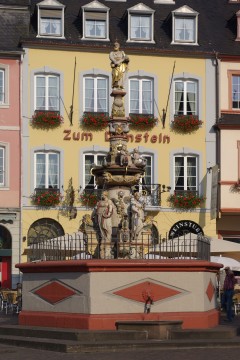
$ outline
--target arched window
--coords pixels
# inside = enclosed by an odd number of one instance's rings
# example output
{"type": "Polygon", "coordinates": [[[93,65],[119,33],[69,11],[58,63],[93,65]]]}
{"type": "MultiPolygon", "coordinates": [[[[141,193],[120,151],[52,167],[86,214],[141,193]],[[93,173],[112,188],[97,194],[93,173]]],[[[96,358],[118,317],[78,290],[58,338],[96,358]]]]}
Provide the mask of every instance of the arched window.
{"type": "Polygon", "coordinates": [[[56,221],[52,219],[47,218],[43,218],[34,222],[30,227],[28,231],[27,237],[28,243],[29,244],[37,243],[43,241],[61,236],[65,234],[63,229],[61,225],[56,221]]]}

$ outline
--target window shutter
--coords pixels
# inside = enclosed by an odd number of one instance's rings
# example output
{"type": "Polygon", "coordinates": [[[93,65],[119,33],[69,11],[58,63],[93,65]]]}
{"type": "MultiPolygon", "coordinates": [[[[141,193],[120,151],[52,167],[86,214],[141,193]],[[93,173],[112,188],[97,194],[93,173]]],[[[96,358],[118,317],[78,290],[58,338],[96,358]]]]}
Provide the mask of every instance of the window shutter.
{"type": "Polygon", "coordinates": [[[85,11],[85,20],[106,20],[106,12],[95,12],[85,11]]]}
{"type": "Polygon", "coordinates": [[[61,18],[62,16],[62,9],[41,9],[40,11],[40,15],[41,17],[50,18],[61,18]]]}

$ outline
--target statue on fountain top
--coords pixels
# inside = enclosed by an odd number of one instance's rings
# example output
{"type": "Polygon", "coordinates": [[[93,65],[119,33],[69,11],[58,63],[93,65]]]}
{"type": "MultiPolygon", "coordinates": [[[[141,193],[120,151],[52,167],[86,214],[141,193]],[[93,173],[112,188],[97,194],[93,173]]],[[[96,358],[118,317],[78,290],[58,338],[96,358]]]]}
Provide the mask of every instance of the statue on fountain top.
{"type": "Polygon", "coordinates": [[[111,61],[112,75],[112,88],[115,89],[120,89],[120,90],[124,88],[124,76],[127,71],[129,60],[128,56],[123,52],[125,51],[120,50],[120,44],[116,41],[114,44],[114,50],[110,53],[109,57],[111,61]]]}

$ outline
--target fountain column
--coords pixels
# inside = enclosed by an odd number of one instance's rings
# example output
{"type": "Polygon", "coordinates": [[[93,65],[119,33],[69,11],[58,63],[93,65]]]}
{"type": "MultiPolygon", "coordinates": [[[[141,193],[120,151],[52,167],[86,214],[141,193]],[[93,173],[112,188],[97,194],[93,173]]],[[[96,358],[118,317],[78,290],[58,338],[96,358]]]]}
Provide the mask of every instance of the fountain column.
{"type": "Polygon", "coordinates": [[[131,196],[131,188],[139,184],[140,180],[144,175],[145,162],[136,148],[132,154],[128,151],[127,142],[127,135],[129,131],[129,119],[125,115],[124,98],[126,94],[124,87],[125,79],[128,68],[129,58],[120,48],[119,44],[115,42],[113,51],[108,55],[111,61],[112,75],[112,87],[111,96],[113,100],[111,115],[109,122],[110,144],[110,149],[101,166],[94,166],[91,173],[95,176],[96,184],[104,190],[102,198],[97,204],[96,210],[95,223],[98,225],[101,244],[100,257],[105,258],[124,257],[121,252],[127,253],[132,246],[130,243],[139,241],[144,222],[144,206],[140,201],[140,196],[131,196]],[[123,245],[116,247],[117,243],[123,245]],[[116,248],[119,250],[116,255],[116,248]]]}

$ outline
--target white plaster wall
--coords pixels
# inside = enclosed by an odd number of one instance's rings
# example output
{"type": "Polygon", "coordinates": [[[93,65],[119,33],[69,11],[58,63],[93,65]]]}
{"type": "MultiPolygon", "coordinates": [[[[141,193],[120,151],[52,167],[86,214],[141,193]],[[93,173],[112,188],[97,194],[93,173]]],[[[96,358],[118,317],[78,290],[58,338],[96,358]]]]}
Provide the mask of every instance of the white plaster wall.
{"type": "Polygon", "coordinates": [[[240,141],[240,134],[238,131],[234,130],[226,130],[221,132],[221,164],[220,168],[221,174],[221,181],[237,181],[238,179],[238,156],[237,141],[240,141]]]}
{"type": "Polygon", "coordinates": [[[93,272],[88,274],[70,273],[34,274],[23,274],[23,310],[28,311],[40,311],[63,312],[85,314],[144,313],[144,303],[142,303],[124,298],[113,294],[113,292],[147,281],[157,284],[175,289],[181,293],[172,297],[158,301],[155,301],[151,308],[151,312],[200,312],[210,310],[216,308],[216,300],[214,295],[210,303],[206,292],[210,279],[215,285],[215,274],[204,272],[165,272],[105,272],[93,272]],[[55,279],[60,279],[60,282],[68,287],[76,290],[77,294],[56,304],[51,304],[45,300],[34,294],[35,290],[44,284],[55,279]]]}

